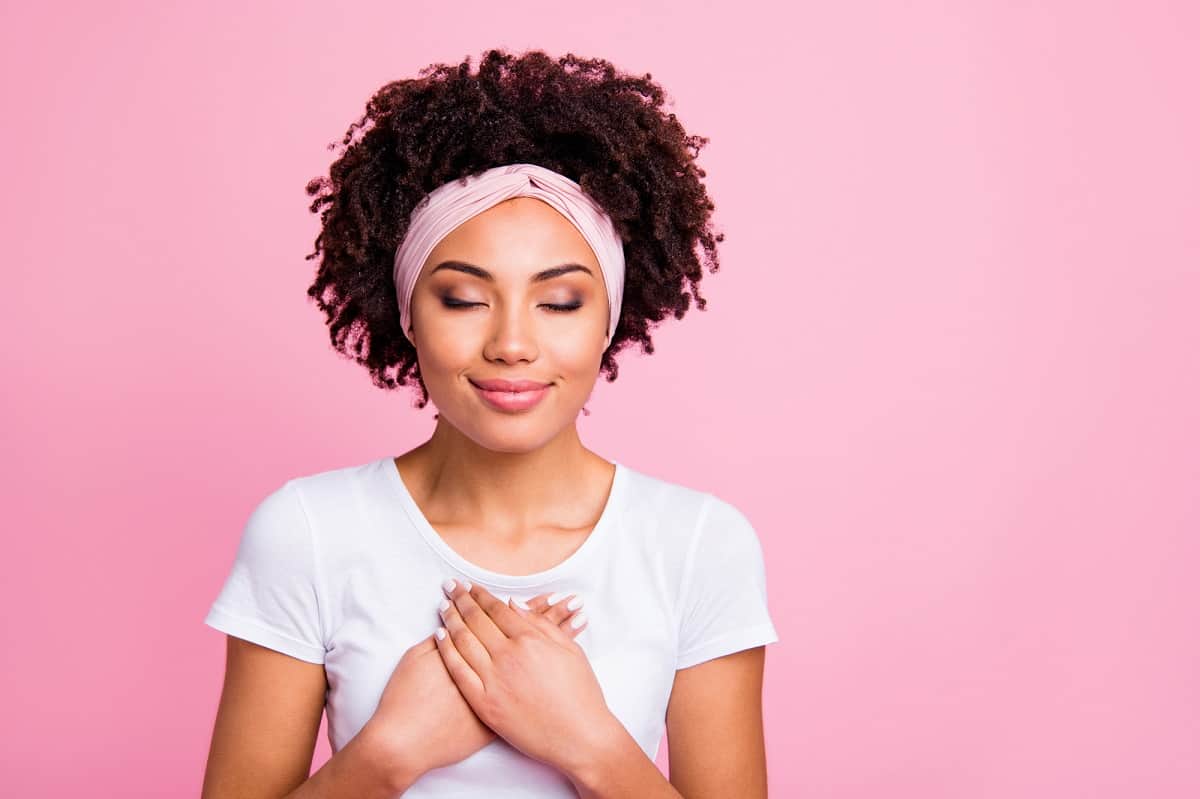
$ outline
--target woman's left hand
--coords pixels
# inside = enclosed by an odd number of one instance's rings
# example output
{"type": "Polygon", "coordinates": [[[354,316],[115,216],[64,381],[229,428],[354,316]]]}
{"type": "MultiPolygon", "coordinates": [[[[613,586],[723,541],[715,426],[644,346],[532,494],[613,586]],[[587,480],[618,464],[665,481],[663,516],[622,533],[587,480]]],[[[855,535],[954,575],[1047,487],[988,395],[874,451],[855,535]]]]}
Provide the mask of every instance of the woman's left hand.
{"type": "Polygon", "coordinates": [[[522,752],[569,775],[586,766],[597,753],[610,744],[621,722],[608,709],[601,687],[581,646],[556,624],[511,602],[506,604],[477,584],[466,590],[458,580],[448,595],[452,602],[440,613],[448,634],[436,643],[453,681],[481,721],[522,752]]]}

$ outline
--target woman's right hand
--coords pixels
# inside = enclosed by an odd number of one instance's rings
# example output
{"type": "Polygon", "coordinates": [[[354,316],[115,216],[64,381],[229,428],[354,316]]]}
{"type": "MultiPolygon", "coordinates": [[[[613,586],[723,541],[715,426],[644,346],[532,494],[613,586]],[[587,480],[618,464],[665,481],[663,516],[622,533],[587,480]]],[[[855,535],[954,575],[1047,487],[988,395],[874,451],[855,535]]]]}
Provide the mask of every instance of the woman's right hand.
{"type": "MultiPolygon", "coordinates": [[[[446,668],[434,637],[430,635],[408,649],[400,659],[383,692],[376,710],[363,728],[371,736],[387,761],[384,768],[413,778],[431,769],[456,763],[477,751],[497,737],[495,732],[481,722],[463,697],[446,668]]],[[[573,611],[566,608],[574,594],[567,594],[553,605],[547,605],[546,601],[550,594],[541,594],[526,602],[532,613],[540,614],[558,624],[569,636],[576,637],[587,625],[586,621],[577,630],[571,627],[570,621],[582,612],[582,607],[573,611]]]]}

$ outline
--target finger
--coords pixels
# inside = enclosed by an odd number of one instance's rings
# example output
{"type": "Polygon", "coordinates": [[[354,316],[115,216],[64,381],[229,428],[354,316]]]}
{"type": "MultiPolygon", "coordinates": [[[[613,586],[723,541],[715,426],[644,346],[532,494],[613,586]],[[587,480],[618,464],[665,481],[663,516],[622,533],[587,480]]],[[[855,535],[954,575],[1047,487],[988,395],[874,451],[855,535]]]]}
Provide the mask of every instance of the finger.
{"type": "MultiPolygon", "coordinates": [[[[493,625],[501,631],[506,638],[511,638],[529,629],[528,622],[506,602],[501,600],[479,585],[475,583],[467,594],[486,615],[493,625]]],[[[466,616],[466,611],[470,608],[462,608],[461,612],[466,616]]]]}
{"type": "Polygon", "coordinates": [[[534,611],[547,611],[551,607],[546,601],[552,596],[556,597],[556,601],[558,596],[564,596],[564,594],[560,594],[555,591],[546,591],[546,594],[539,594],[526,600],[526,604],[534,611]]]}
{"type": "Polygon", "coordinates": [[[432,637],[435,645],[451,677],[468,703],[474,707],[483,695],[484,689],[482,680],[460,653],[453,638],[445,627],[439,627],[432,637]]]}
{"type": "Polygon", "coordinates": [[[576,594],[553,594],[548,598],[555,601],[546,608],[544,615],[555,624],[560,624],[569,618],[573,613],[581,608],[584,600],[576,594]]]}
{"type": "MultiPolygon", "coordinates": [[[[583,615],[582,610],[568,613],[567,617],[561,622],[554,622],[548,613],[540,613],[532,610],[526,617],[532,626],[546,636],[561,643],[571,643],[576,635],[586,626],[586,617],[577,629],[571,627],[572,620],[583,615]]],[[[553,611],[557,613],[562,611],[553,611]]]]}
{"type": "MultiPolygon", "coordinates": [[[[472,594],[484,591],[481,587],[460,581],[448,580],[442,585],[444,590],[464,622],[480,643],[490,652],[499,650],[510,637],[503,631],[498,626],[480,606],[472,594]]],[[[469,660],[471,654],[463,653],[469,660]]]]}
{"type": "Polygon", "coordinates": [[[525,601],[525,602],[529,609],[537,611],[545,610],[546,606],[546,598],[550,596],[550,592],[544,592],[546,593],[539,594],[525,601]]]}
{"type": "Polygon", "coordinates": [[[575,612],[568,618],[563,621],[558,625],[559,629],[568,635],[573,638],[583,631],[587,626],[588,620],[586,614],[581,610],[575,612]]]}
{"type": "Polygon", "coordinates": [[[507,604],[515,613],[523,618],[528,626],[532,623],[531,619],[536,613],[527,607],[523,607],[517,603],[521,600],[518,600],[514,597],[510,597],[507,604]]]}
{"type": "Polygon", "coordinates": [[[455,649],[477,675],[482,679],[490,673],[491,665],[491,654],[463,619],[454,602],[444,598],[439,606],[439,614],[449,637],[453,639],[455,649]]]}
{"type": "Polygon", "coordinates": [[[520,615],[527,618],[531,625],[549,634],[549,627],[544,627],[543,624],[557,625],[561,631],[573,639],[587,626],[587,621],[581,610],[567,613],[561,622],[554,622],[550,617],[550,613],[540,613],[522,608],[516,604],[517,600],[510,598],[509,605],[520,615]],[[576,623],[574,619],[581,619],[576,623]],[[573,626],[577,623],[578,627],[573,626]]]}
{"type": "MultiPolygon", "coordinates": [[[[576,627],[572,627],[572,620],[582,614],[583,598],[574,593],[554,592],[548,592],[532,597],[527,603],[537,615],[558,627],[560,631],[572,639],[586,628],[586,618],[576,627]]],[[[539,629],[548,630],[539,626],[539,629]]]]}
{"type": "Polygon", "coordinates": [[[526,602],[533,610],[546,611],[552,607],[556,607],[560,605],[562,599],[575,596],[571,593],[557,592],[545,592],[534,597],[526,602]]]}
{"type": "Polygon", "coordinates": [[[517,605],[515,599],[510,598],[509,602],[514,611],[521,615],[526,622],[528,626],[544,633],[553,623],[547,620],[544,613],[533,610],[527,608],[523,609],[517,605]]]}

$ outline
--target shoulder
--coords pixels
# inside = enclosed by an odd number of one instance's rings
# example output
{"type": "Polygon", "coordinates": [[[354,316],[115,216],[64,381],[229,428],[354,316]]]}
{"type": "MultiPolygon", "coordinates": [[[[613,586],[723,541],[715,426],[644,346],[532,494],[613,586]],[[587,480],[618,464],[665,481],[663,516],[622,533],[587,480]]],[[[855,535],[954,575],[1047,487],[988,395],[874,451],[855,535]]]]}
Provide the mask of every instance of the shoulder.
{"type": "Polygon", "coordinates": [[[668,524],[673,528],[693,529],[701,518],[712,495],[707,492],[624,465],[626,481],[624,503],[627,511],[668,524]]]}
{"type": "Polygon", "coordinates": [[[336,511],[343,511],[356,505],[355,501],[380,492],[387,487],[385,467],[394,467],[389,457],[292,476],[283,487],[290,488],[305,510],[310,513],[336,511]]]}
{"type": "Polygon", "coordinates": [[[391,458],[380,458],[358,463],[295,475],[288,480],[307,493],[313,493],[345,486],[351,482],[359,481],[372,473],[380,470],[385,464],[389,464],[391,458]]]}
{"type": "Polygon", "coordinates": [[[390,486],[382,465],[391,465],[390,458],[374,461],[295,475],[287,479],[262,498],[251,514],[248,526],[251,537],[261,541],[263,546],[277,551],[281,548],[315,549],[319,558],[333,554],[330,548],[352,544],[354,531],[365,531],[387,500],[382,495],[390,486]]]}
{"type": "Polygon", "coordinates": [[[713,532],[730,531],[734,535],[748,531],[753,535],[753,528],[747,516],[733,503],[710,491],[693,487],[625,466],[627,477],[625,504],[627,511],[637,514],[642,522],[653,521],[656,529],[677,539],[687,547],[695,545],[698,539],[710,536],[713,532]]]}
{"type": "Polygon", "coordinates": [[[627,505],[637,516],[635,529],[655,533],[648,538],[671,553],[670,559],[681,565],[684,586],[693,580],[696,572],[711,571],[716,575],[727,569],[760,570],[764,554],[760,538],[748,515],[735,503],[713,492],[692,487],[636,470],[629,470],[627,505]]]}

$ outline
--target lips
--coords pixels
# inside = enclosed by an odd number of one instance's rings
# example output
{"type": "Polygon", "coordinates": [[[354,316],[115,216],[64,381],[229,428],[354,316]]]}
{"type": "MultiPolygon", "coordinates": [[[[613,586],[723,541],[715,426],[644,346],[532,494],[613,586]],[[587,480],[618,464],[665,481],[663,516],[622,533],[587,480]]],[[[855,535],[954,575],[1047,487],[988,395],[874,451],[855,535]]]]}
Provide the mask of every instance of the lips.
{"type": "Polygon", "coordinates": [[[538,405],[548,392],[552,384],[538,381],[492,379],[488,380],[469,380],[485,403],[496,410],[511,413],[528,411],[538,405]]]}
{"type": "Polygon", "coordinates": [[[548,383],[529,380],[512,380],[496,379],[480,380],[470,379],[475,386],[487,391],[509,392],[515,393],[539,390],[549,385],[548,383]]]}

